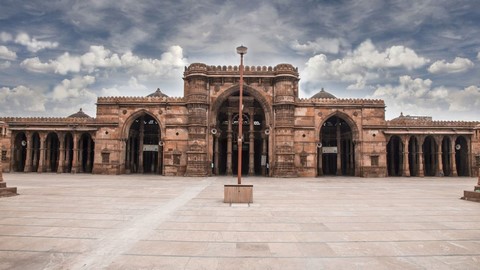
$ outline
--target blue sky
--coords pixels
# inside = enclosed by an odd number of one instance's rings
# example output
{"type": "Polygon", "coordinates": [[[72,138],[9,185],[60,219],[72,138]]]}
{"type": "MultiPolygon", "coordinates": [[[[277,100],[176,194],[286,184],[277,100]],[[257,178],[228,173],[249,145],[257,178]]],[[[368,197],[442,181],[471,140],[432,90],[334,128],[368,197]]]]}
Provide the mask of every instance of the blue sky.
{"type": "Polygon", "coordinates": [[[277,1],[225,1],[203,0],[150,1],[110,0],[80,1],[59,0],[55,1],[24,1],[2,0],[0,12],[0,116],[66,116],[77,111],[81,107],[90,115],[95,116],[95,104],[97,96],[145,96],[159,88],[170,96],[183,96],[182,74],[185,66],[195,62],[201,62],[211,65],[237,65],[240,60],[234,49],[242,44],[249,48],[244,64],[274,66],[280,63],[290,63],[298,67],[300,74],[300,97],[310,97],[323,88],[340,98],[365,98],[384,99],[386,103],[386,118],[391,119],[402,113],[413,115],[430,115],[436,120],[480,120],[480,0],[427,0],[421,1],[398,0],[312,1],[283,0],[277,1]]]}

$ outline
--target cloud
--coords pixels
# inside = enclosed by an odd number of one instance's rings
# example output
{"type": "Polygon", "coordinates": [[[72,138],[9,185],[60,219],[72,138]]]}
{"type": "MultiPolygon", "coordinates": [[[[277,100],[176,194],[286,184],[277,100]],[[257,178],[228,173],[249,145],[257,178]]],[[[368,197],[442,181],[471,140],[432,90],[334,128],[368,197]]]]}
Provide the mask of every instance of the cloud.
{"type": "Polygon", "coordinates": [[[450,105],[449,109],[453,111],[473,111],[472,109],[480,107],[480,88],[474,85],[467,87],[462,90],[454,92],[450,95],[450,105]]]}
{"type": "Polygon", "coordinates": [[[0,61],[0,69],[5,69],[10,67],[11,66],[11,62],[9,61],[0,61]]]}
{"type": "Polygon", "coordinates": [[[345,42],[333,37],[332,39],[320,37],[313,41],[308,41],[304,44],[300,44],[298,40],[291,41],[290,47],[299,53],[303,54],[312,53],[330,53],[335,54],[339,53],[341,45],[345,42]]]}
{"type": "Polygon", "coordinates": [[[45,103],[46,99],[43,93],[39,93],[39,92],[25,86],[21,85],[14,88],[2,87],[0,89],[0,106],[2,109],[2,114],[9,115],[16,115],[23,114],[23,112],[45,112],[45,103]]]}
{"type": "Polygon", "coordinates": [[[79,56],[71,55],[67,52],[53,60],[43,63],[37,57],[25,59],[20,65],[30,71],[42,73],[54,73],[64,75],[71,73],[78,73],[82,71],[91,73],[100,68],[109,70],[117,68],[123,68],[129,73],[141,76],[151,76],[170,77],[174,74],[177,75],[178,71],[182,69],[187,64],[187,60],[183,56],[183,49],[179,46],[171,46],[167,51],[162,54],[160,59],[142,58],[129,51],[120,56],[101,46],[91,46],[89,52],[79,56]]]}
{"type": "Polygon", "coordinates": [[[0,41],[1,41],[5,43],[11,41],[13,39],[12,35],[6,32],[0,32],[0,41]]]}
{"type": "Polygon", "coordinates": [[[17,57],[16,52],[12,51],[11,51],[5,46],[0,46],[0,59],[9,60],[15,60],[17,57]]]}
{"type": "MultiPolygon", "coordinates": [[[[131,92],[136,93],[143,93],[147,92],[149,88],[146,86],[138,82],[138,80],[136,77],[132,77],[128,80],[127,84],[118,86],[119,85],[115,85],[112,87],[106,88],[102,88],[101,92],[101,96],[120,96],[122,92],[123,93],[131,92]]],[[[150,91],[153,92],[153,90],[150,91]]]]}
{"type": "Polygon", "coordinates": [[[478,52],[477,57],[478,60],[480,60],[480,52],[478,52]]]}
{"type": "Polygon", "coordinates": [[[378,51],[374,45],[369,39],[362,43],[353,51],[349,52],[341,59],[336,59],[332,61],[328,60],[326,55],[322,54],[316,55],[312,57],[307,61],[305,69],[303,73],[306,81],[310,82],[314,82],[326,80],[337,80],[354,83],[347,87],[350,89],[361,89],[365,87],[368,80],[378,78],[382,69],[395,68],[404,68],[408,70],[419,68],[430,61],[426,58],[418,56],[412,49],[402,46],[393,46],[382,52],[378,51]]]}
{"type": "Polygon", "coordinates": [[[26,47],[29,51],[33,52],[37,52],[44,49],[50,49],[58,47],[58,42],[42,41],[38,41],[38,40],[34,38],[30,38],[30,36],[26,33],[19,33],[15,39],[14,43],[20,44],[26,47]]]}
{"type": "Polygon", "coordinates": [[[428,69],[429,72],[434,74],[445,73],[458,73],[466,71],[474,67],[474,63],[470,60],[466,58],[456,57],[452,63],[448,63],[444,60],[437,61],[432,64],[428,69]]]}
{"type": "Polygon", "coordinates": [[[95,94],[87,88],[91,84],[95,83],[95,77],[86,75],[82,77],[78,76],[70,80],[65,79],[58,85],[53,89],[52,97],[54,101],[60,101],[75,100],[81,98],[85,98],[95,100],[97,95],[95,94]]]}

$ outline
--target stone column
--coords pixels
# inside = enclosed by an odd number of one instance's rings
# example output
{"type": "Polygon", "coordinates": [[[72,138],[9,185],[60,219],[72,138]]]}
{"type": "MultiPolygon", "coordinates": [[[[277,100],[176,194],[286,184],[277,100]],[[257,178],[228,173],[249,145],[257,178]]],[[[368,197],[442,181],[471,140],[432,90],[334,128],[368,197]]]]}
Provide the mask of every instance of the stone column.
{"type": "Polygon", "coordinates": [[[32,155],[33,147],[32,149],[33,140],[32,136],[34,136],[29,132],[27,132],[26,135],[27,144],[26,155],[26,160],[25,165],[24,172],[31,172],[32,170],[32,163],[33,163],[32,159],[32,155]]]}
{"type": "MultiPolygon", "coordinates": [[[[318,148],[317,146],[318,151],[318,155],[317,162],[318,162],[317,167],[318,173],[317,171],[318,176],[323,176],[323,152],[322,148],[318,148]]],[[[319,144],[321,142],[320,140],[319,144]]],[[[318,146],[318,143],[317,144],[318,146]]]]}
{"type": "Polygon", "coordinates": [[[458,176],[457,167],[457,160],[455,158],[455,137],[452,137],[450,141],[453,142],[450,145],[450,158],[452,165],[452,176],[458,176]]]}
{"type": "Polygon", "coordinates": [[[263,176],[267,176],[267,172],[266,163],[268,163],[267,158],[267,146],[266,137],[269,136],[263,133],[262,136],[262,157],[265,157],[265,163],[262,167],[262,174],[263,176]]]}
{"type": "Polygon", "coordinates": [[[341,159],[342,148],[341,147],[341,136],[340,132],[341,132],[339,123],[339,119],[337,117],[336,129],[336,133],[337,151],[337,170],[336,175],[340,176],[342,174],[341,159]]]}
{"type": "Polygon", "coordinates": [[[255,174],[254,167],[254,113],[252,112],[251,111],[250,116],[249,139],[249,168],[248,173],[251,177],[252,176],[255,174]]]}
{"type": "Polygon", "coordinates": [[[39,160],[39,164],[38,167],[37,172],[42,173],[40,172],[44,172],[45,150],[45,144],[46,136],[43,134],[39,134],[40,146],[39,160]]]}
{"type": "Polygon", "coordinates": [[[69,140],[65,142],[65,162],[64,166],[65,170],[64,171],[68,172],[68,168],[71,166],[70,161],[70,154],[71,156],[70,150],[72,147],[71,143],[69,140]]]}
{"type": "Polygon", "coordinates": [[[144,130],[144,118],[143,115],[140,119],[140,129],[139,140],[139,144],[138,163],[138,173],[142,173],[144,172],[143,165],[143,148],[144,130]]]}
{"type": "Polygon", "coordinates": [[[439,138],[437,144],[437,154],[438,166],[436,166],[437,170],[437,176],[444,176],[443,166],[442,157],[442,140],[443,139],[439,138]]]}
{"type": "Polygon", "coordinates": [[[91,152],[92,142],[92,138],[90,135],[89,138],[87,142],[87,153],[86,168],[86,172],[91,172],[92,168],[92,161],[91,152]]]}
{"type": "Polygon", "coordinates": [[[215,175],[219,175],[219,141],[219,137],[220,135],[218,130],[217,134],[214,135],[214,141],[215,145],[214,150],[215,154],[214,161],[214,167],[215,165],[214,171],[215,175]]]}
{"type": "Polygon", "coordinates": [[[79,153],[78,148],[78,134],[75,132],[73,135],[73,150],[72,167],[72,173],[77,173],[78,171],[78,157],[79,153]]]}
{"type": "Polygon", "coordinates": [[[57,173],[63,173],[64,171],[65,152],[65,134],[61,133],[59,135],[58,133],[59,141],[59,152],[57,164],[57,173]]]}
{"type": "Polygon", "coordinates": [[[231,175],[233,174],[232,167],[232,147],[233,149],[232,140],[232,113],[230,112],[228,112],[228,121],[227,140],[227,175],[231,175]]]}
{"type": "Polygon", "coordinates": [[[408,156],[409,158],[409,140],[408,136],[406,136],[404,141],[403,156],[403,176],[410,176],[410,166],[408,156]]]}
{"type": "Polygon", "coordinates": [[[420,142],[418,146],[419,152],[418,151],[419,157],[419,169],[418,174],[420,177],[424,177],[424,163],[423,146],[424,138],[420,138],[419,142],[420,142]]]}

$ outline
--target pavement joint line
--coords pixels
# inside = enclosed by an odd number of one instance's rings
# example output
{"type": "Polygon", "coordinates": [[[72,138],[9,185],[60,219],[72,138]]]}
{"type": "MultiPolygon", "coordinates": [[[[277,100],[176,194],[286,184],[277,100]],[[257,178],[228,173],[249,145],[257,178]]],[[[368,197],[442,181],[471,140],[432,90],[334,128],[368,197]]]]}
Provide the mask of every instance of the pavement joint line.
{"type": "Polygon", "coordinates": [[[4,234],[0,234],[0,237],[12,237],[31,238],[38,238],[57,239],[78,239],[89,240],[93,240],[100,239],[97,237],[78,237],[60,236],[51,236],[33,235],[26,235],[10,234],[12,235],[4,234]]]}
{"type": "Polygon", "coordinates": [[[187,203],[194,198],[210,185],[212,181],[205,179],[200,182],[195,182],[195,185],[190,184],[180,195],[165,204],[159,205],[158,209],[152,209],[149,214],[144,215],[143,217],[135,220],[125,221],[121,228],[118,228],[112,232],[102,236],[92,248],[92,249],[82,254],[72,262],[65,268],[72,269],[102,269],[108,267],[121,254],[127,251],[135,244],[137,240],[145,237],[153,231],[153,229],[166,220],[170,214],[187,203]]]}
{"type": "Polygon", "coordinates": [[[179,243],[197,243],[220,244],[225,244],[223,243],[231,244],[235,243],[250,244],[317,244],[340,243],[390,243],[388,242],[397,243],[412,243],[435,242],[443,242],[447,243],[456,242],[479,242],[480,239],[451,239],[443,240],[439,239],[433,240],[371,240],[357,240],[351,241],[347,240],[341,241],[294,241],[226,241],[222,240],[216,241],[208,241],[200,240],[196,241],[188,240],[168,240],[142,239],[138,241],[145,242],[156,242],[179,243]]]}

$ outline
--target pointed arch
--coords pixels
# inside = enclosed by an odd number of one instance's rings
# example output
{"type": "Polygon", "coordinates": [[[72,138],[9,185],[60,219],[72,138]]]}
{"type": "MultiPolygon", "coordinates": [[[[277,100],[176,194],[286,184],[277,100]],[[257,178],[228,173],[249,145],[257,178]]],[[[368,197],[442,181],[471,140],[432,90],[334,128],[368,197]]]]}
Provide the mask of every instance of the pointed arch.
{"type": "Polygon", "coordinates": [[[121,138],[125,140],[128,139],[130,127],[137,118],[143,115],[148,115],[150,116],[158,123],[160,131],[160,135],[161,137],[163,133],[164,135],[164,127],[161,122],[160,119],[150,112],[145,109],[141,109],[137,111],[129,115],[129,116],[125,121],[122,128],[121,134],[121,138]]]}
{"type": "Polygon", "coordinates": [[[359,130],[357,125],[353,119],[347,114],[343,112],[339,111],[336,111],[324,117],[318,126],[316,127],[316,131],[317,141],[321,141],[320,135],[320,131],[325,122],[327,122],[330,118],[335,116],[342,119],[349,125],[352,130],[352,138],[355,142],[359,140],[359,130]]]}

